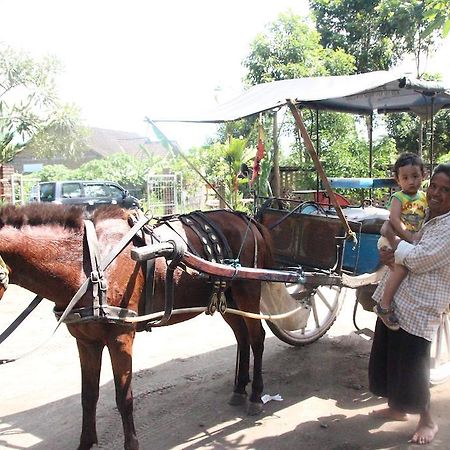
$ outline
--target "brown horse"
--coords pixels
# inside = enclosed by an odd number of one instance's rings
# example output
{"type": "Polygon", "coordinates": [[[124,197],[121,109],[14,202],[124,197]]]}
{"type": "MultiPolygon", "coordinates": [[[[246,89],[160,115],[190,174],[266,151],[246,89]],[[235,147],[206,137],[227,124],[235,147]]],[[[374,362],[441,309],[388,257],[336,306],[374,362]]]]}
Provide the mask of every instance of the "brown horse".
{"type": "MultiPolygon", "coordinates": [[[[66,208],[60,205],[34,204],[22,207],[5,206],[0,211],[0,253],[9,270],[10,281],[54,302],[56,311],[63,311],[80,287],[91,275],[91,261],[85,235],[82,210],[74,207],[66,208]]],[[[96,424],[96,406],[99,394],[99,381],[102,351],[106,345],[110,354],[114,376],[117,406],[122,418],[125,449],[137,449],[138,445],[133,418],[132,373],[132,347],[136,329],[136,324],[121,324],[98,321],[86,321],[67,324],[70,333],[75,337],[78,348],[82,374],[81,398],[83,415],[79,449],[88,449],[97,443],[96,424]]],[[[254,355],[253,376],[248,413],[255,414],[261,410],[261,395],[263,390],[262,365],[265,332],[259,320],[226,313],[222,315],[233,331],[237,340],[239,355],[237,371],[231,404],[245,404],[246,386],[250,382],[249,371],[250,347],[254,355]]],[[[209,222],[227,241],[234,258],[239,257],[240,265],[250,267],[271,267],[270,238],[265,229],[239,214],[219,210],[204,213],[209,222]]],[[[140,313],[142,309],[145,275],[140,263],[133,260],[130,255],[134,243],[129,243],[105,271],[107,285],[106,294],[107,304],[140,313]]],[[[174,270],[174,308],[207,306],[214,286],[197,272],[181,264],[174,270]]],[[[117,207],[108,207],[96,211],[93,217],[101,258],[107,255],[112,247],[130,230],[129,217],[131,213],[117,207]]],[[[260,281],[234,280],[224,286],[228,306],[259,314],[261,285],[260,281]]],[[[199,233],[178,218],[154,228],[160,240],[169,239],[176,235],[187,243],[188,248],[202,258],[207,258],[208,249],[199,233]]],[[[167,261],[159,256],[155,261],[154,288],[152,311],[164,311],[165,300],[167,261]]],[[[92,291],[88,290],[76,304],[76,308],[92,306],[92,291]]],[[[167,325],[190,319],[199,313],[188,313],[172,316],[167,325]]]]}

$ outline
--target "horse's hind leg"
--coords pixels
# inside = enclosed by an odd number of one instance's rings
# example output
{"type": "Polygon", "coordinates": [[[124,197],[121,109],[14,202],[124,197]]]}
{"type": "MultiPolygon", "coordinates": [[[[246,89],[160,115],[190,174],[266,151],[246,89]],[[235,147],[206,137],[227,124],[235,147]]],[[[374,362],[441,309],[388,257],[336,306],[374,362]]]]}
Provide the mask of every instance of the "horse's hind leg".
{"type": "Polygon", "coordinates": [[[249,333],[250,339],[250,343],[253,353],[253,371],[252,392],[250,397],[250,401],[248,409],[248,415],[254,415],[259,414],[262,410],[262,402],[261,398],[264,387],[262,373],[262,362],[264,347],[265,332],[263,328],[260,320],[250,319],[245,319],[249,333]]]}
{"type": "MultiPolygon", "coordinates": [[[[252,388],[248,410],[248,415],[255,415],[262,411],[262,405],[261,396],[263,391],[262,362],[264,347],[265,332],[260,321],[252,319],[226,314],[225,319],[232,328],[237,339],[239,352],[237,374],[233,398],[239,395],[245,394],[245,388],[249,381],[249,368],[250,346],[254,355],[252,388]]],[[[259,313],[259,301],[260,293],[259,284],[246,282],[234,282],[232,292],[232,298],[228,290],[227,300],[230,304],[234,303],[243,310],[259,313]]]]}
{"type": "MultiPolygon", "coordinates": [[[[262,402],[261,398],[263,391],[262,362],[264,347],[265,332],[263,328],[260,320],[244,317],[242,320],[244,326],[240,325],[242,329],[245,328],[247,346],[250,345],[253,353],[253,370],[252,391],[249,400],[248,415],[255,415],[262,411],[262,402]]],[[[232,296],[236,305],[242,310],[259,314],[260,284],[256,282],[248,282],[238,281],[233,283],[232,290],[232,296]]],[[[248,364],[247,366],[247,374],[248,372],[248,364]]]]}
{"type": "Polygon", "coordinates": [[[93,445],[98,443],[96,428],[96,408],[99,395],[99,383],[101,364],[101,356],[104,345],[101,343],[84,341],[77,339],[77,343],[81,367],[82,387],[81,393],[82,411],[82,430],[78,450],[86,450],[91,449],[93,445]]]}
{"type": "Polygon", "coordinates": [[[125,450],[137,450],[139,446],[136,434],[133,416],[133,397],[131,385],[132,377],[132,349],[134,338],[134,331],[130,330],[113,336],[109,339],[107,344],[111,359],[114,376],[116,395],[116,403],[122,419],[124,434],[124,446],[125,450]]]}
{"type": "Polygon", "coordinates": [[[248,334],[244,320],[238,316],[225,313],[224,318],[228,324],[229,324],[233,331],[237,341],[237,349],[236,372],[233,394],[229,402],[229,404],[234,406],[244,404],[247,398],[246,387],[250,380],[249,375],[250,346],[248,339],[248,334]]]}

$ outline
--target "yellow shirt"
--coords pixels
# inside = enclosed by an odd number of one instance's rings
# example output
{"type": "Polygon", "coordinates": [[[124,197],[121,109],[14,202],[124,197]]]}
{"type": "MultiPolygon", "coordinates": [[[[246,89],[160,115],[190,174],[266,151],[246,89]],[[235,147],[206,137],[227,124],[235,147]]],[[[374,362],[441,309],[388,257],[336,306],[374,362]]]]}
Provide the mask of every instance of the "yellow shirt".
{"type": "Polygon", "coordinates": [[[389,207],[393,198],[397,198],[401,204],[401,220],[408,231],[418,232],[422,227],[426,212],[427,206],[426,193],[423,191],[418,191],[415,195],[411,196],[401,191],[398,191],[393,194],[390,200],[389,207]]]}

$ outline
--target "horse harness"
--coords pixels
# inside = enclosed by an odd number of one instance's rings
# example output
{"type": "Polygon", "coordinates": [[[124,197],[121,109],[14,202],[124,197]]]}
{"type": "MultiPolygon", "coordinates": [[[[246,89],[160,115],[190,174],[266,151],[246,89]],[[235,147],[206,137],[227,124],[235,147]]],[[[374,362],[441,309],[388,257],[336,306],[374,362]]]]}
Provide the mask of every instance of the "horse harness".
{"type": "MultiPolygon", "coordinates": [[[[63,312],[54,310],[55,315],[59,322],[70,324],[91,321],[100,321],[132,326],[122,319],[130,317],[137,317],[138,313],[132,310],[108,305],[106,301],[107,281],[103,272],[112,261],[135,236],[139,237],[140,245],[147,245],[160,240],[153,231],[164,224],[177,234],[185,247],[192,253],[209,261],[224,264],[238,265],[238,261],[233,259],[232,251],[224,234],[208,218],[206,213],[195,211],[189,214],[172,216],[161,219],[153,227],[147,224],[149,219],[144,216],[140,218],[131,216],[134,224],[131,230],[122,239],[120,244],[106,257],[104,261],[100,261],[97,238],[92,221],[85,220],[85,236],[88,248],[91,268],[91,274],[63,312]],[[196,234],[203,247],[203,255],[199,254],[174,228],[171,224],[177,220],[188,227],[196,234]],[[86,293],[89,286],[92,292],[92,306],[72,309],[78,300],[86,293]]],[[[137,331],[145,330],[150,331],[152,327],[165,325],[170,318],[173,307],[174,284],[173,274],[177,266],[183,266],[181,262],[183,254],[182,250],[175,251],[167,265],[165,286],[166,290],[165,309],[162,319],[155,321],[146,321],[139,325],[137,331]]],[[[228,282],[218,277],[205,275],[212,286],[206,313],[211,314],[217,311],[225,313],[227,306],[224,294],[228,282]]],[[[154,289],[155,257],[143,263],[145,277],[145,286],[140,304],[140,312],[149,313],[152,309],[154,289]]],[[[243,213],[240,217],[250,226],[250,219],[243,213]]],[[[174,245],[176,249],[180,246],[174,245]]]]}

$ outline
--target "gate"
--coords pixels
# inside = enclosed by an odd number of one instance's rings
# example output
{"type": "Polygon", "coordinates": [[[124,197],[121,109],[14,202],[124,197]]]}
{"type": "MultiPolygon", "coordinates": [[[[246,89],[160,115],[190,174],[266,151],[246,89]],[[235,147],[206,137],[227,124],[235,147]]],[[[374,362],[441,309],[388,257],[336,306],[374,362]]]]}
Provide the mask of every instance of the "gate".
{"type": "Polygon", "coordinates": [[[179,174],[166,174],[156,175],[152,174],[147,177],[147,208],[152,211],[155,216],[175,214],[184,212],[185,208],[185,196],[182,189],[182,175],[178,173],[179,174]]]}

